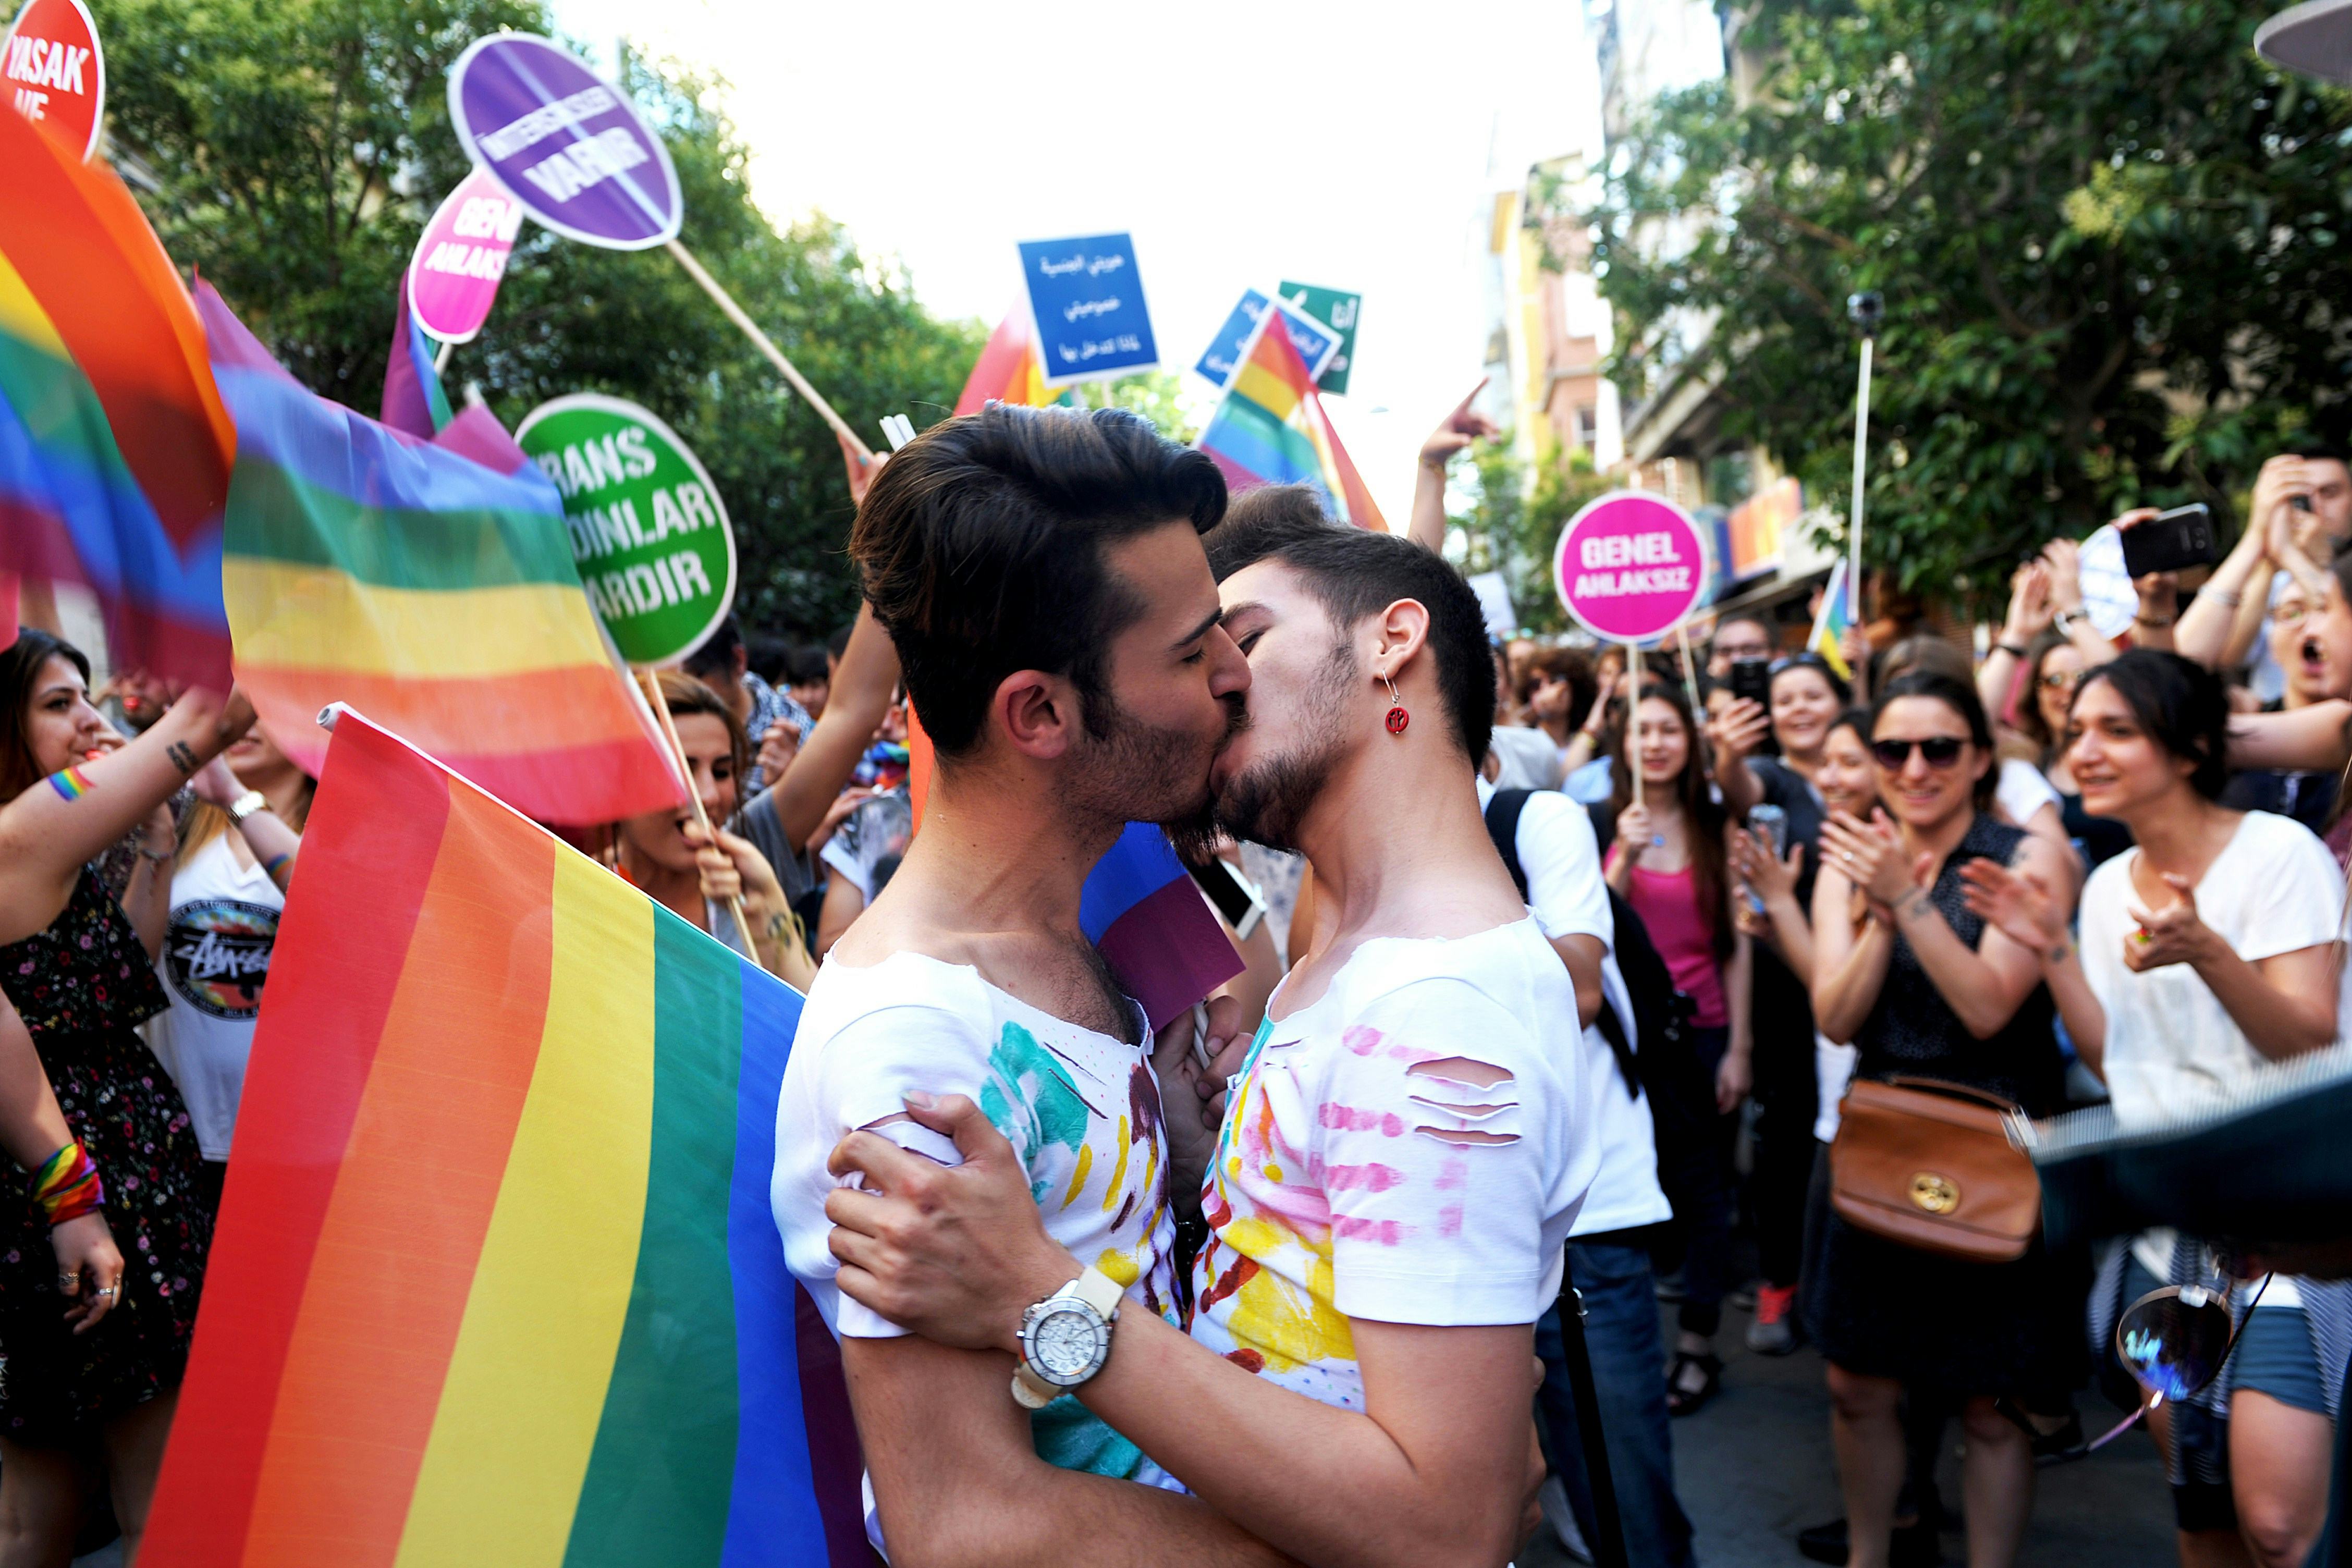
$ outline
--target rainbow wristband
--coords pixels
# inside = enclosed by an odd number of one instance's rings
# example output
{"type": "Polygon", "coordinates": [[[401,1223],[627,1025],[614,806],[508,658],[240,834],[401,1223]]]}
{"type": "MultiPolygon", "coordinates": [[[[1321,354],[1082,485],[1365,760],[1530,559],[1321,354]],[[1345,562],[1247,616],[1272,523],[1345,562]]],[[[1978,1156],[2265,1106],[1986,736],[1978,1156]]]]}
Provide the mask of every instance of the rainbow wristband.
{"type": "Polygon", "coordinates": [[[99,1172],[78,1140],[62,1146],[33,1173],[28,1195],[43,1208],[52,1226],[95,1212],[104,1205],[104,1194],[99,1172]]]}

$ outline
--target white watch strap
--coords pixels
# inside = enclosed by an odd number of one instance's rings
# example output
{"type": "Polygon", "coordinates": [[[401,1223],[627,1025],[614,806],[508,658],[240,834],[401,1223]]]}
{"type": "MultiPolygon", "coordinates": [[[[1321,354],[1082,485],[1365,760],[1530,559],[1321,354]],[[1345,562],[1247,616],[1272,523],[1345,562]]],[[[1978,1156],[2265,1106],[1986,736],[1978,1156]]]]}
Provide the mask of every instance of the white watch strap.
{"type": "MultiPolygon", "coordinates": [[[[1078,1278],[1053,1294],[1056,1296],[1074,1296],[1083,1301],[1108,1323],[1113,1321],[1125,1295],[1125,1287],[1097,1268],[1087,1266],[1078,1278]]],[[[1011,1389],[1015,1402],[1026,1409],[1039,1410],[1070,1390],[1049,1383],[1032,1373],[1024,1361],[1017,1358],[1011,1389]]]]}

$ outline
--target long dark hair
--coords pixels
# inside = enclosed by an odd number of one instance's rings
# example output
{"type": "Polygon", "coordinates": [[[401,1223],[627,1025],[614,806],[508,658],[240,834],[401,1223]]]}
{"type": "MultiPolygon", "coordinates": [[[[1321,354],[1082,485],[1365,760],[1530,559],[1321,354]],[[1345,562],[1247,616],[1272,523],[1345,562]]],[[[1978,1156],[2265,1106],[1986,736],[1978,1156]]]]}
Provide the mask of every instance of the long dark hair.
{"type": "Polygon", "coordinates": [[[1871,710],[1871,736],[1874,739],[1876,725],[1893,701],[1905,698],[1925,698],[1941,702],[1965,721],[1971,742],[1988,760],[1988,768],[1974,783],[1972,793],[1975,807],[1981,812],[1990,807],[1997,791],[2000,760],[1994,749],[1990,725],[1975,689],[1969,681],[1931,668],[1915,667],[1892,679],[1877,695],[1871,710]]]}
{"type": "Polygon", "coordinates": [[[2040,749],[2037,763],[2047,772],[2065,744],[2065,736],[2052,733],[2040,710],[2039,695],[2043,668],[2049,655],[2059,648],[2072,646],[2070,639],[2053,628],[2046,628],[2030,643],[2024,662],[2027,677],[2025,692],[2016,705],[2019,729],[2034,741],[2040,749]]]}
{"type": "MultiPolygon", "coordinates": [[[[1671,683],[1647,684],[1627,709],[1612,755],[1612,788],[1607,810],[1610,823],[1633,804],[1633,782],[1638,764],[1638,708],[1643,701],[1657,700],[1672,708],[1686,738],[1686,762],[1670,791],[1684,816],[1696,900],[1708,921],[1717,958],[1728,957],[1734,943],[1727,900],[1727,814],[1712,794],[1704,763],[1700,732],[1684,694],[1671,683]]],[[[1642,847],[1619,845],[1621,854],[1638,854],[1642,847]]]]}
{"type": "Polygon", "coordinates": [[[32,750],[27,723],[28,710],[43,667],[52,656],[65,658],[79,669],[86,684],[91,676],[89,659],[79,649],[44,629],[18,626],[16,641],[0,653],[0,801],[12,800],[46,776],[32,750]]]}

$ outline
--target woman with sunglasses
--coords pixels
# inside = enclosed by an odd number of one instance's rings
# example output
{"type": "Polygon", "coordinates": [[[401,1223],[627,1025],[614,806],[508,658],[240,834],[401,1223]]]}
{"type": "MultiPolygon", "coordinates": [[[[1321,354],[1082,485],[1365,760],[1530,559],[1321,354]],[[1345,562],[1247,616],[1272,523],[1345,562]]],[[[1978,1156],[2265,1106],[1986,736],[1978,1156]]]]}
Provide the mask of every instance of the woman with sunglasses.
{"type": "Polygon", "coordinates": [[[1762,805],[1778,813],[1783,831],[1780,847],[1754,821],[1733,839],[1735,869],[1761,910],[1744,895],[1733,901],[1742,931],[1762,941],[1754,961],[1755,1094],[1759,1108],[1749,1194],[1762,1279],[1747,1340],[1749,1350],[1770,1356],[1790,1353],[1797,1345],[1794,1303],[1801,1266],[1806,1194],[1811,1181],[1817,1103],[1814,1031],[1810,1002],[1811,943],[1802,911],[1813,895],[1819,837],[1827,807],[1817,782],[1830,734],[1851,698],[1847,684],[1818,655],[1803,654],[1775,662],[1768,687],[1769,713],[1780,755],[1746,760],[1762,805]]]}
{"type": "Polygon", "coordinates": [[[1592,814],[1605,847],[1604,878],[1636,910],[1679,989],[1694,1001],[1691,1038],[1715,1092],[1714,1142],[1706,1152],[1705,1192],[1692,1215],[1677,1216],[1686,1243],[1685,1288],[1667,1394],[1670,1414],[1693,1414],[1718,1391],[1722,1364],[1712,1350],[1732,1265],[1736,1111],[1750,1088],[1749,942],[1733,928],[1727,858],[1731,825],[1711,791],[1696,746],[1697,727],[1679,689],[1661,683],[1643,689],[1626,726],[1610,801],[1592,814]],[[1635,769],[1643,783],[1643,805],[1633,803],[1635,769]]]}
{"type": "MultiPolygon", "coordinates": [[[[1961,868],[1979,858],[2022,867],[2054,889],[2074,885],[2061,849],[1990,816],[1996,761],[1989,724],[1972,685],[1949,676],[1916,669],[1887,683],[1874,708],[1871,738],[1882,805],[1868,818],[1834,811],[1823,829],[1816,907],[1836,911],[1858,889],[1870,913],[1859,929],[1831,918],[1815,927],[1814,1014],[1824,1035],[1856,1045],[1858,1077],[1908,1075],[1989,1091],[2045,1115],[2063,1101],[2063,1069],[2035,952],[1966,909],[1961,868]]],[[[2063,1271],[2038,1247],[2010,1265],[1969,1264],[1878,1238],[1821,1211],[1822,1240],[1807,1283],[1808,1319],[1830,1363],[1832,1424],[1855,1568],[1885,1568],[1906,1456],[1899,1409],[1906,1386],[1959,1405],[1968,1438],[1963,1477],[1973,1566],[1993,1568],[2012,1562],[2030,1512],[2035,1467],[2029,1437],[1995,1408],[2000,1397],[2073,1386],[2079,1351],[2063,1271]]]]}
{"type": "MultiPolygon", "coordinates": [[[[2241,1087],[2259,1065],[2327,1047],[2338,1034],[2337,926],[2344,884],[2327,848],[2305,827],[2279,815],[2230,810],[2223,792],[2229,711],[2220,678],[2175,655],[2137,650],[2089,673],[2074,697],[2069,760],[2091,808],[2129,826],[2137,848],[2102,866],[2084,888],[2079,942],[2069,938],[2063,912],[2030,872],[1979,863],[1964,871],[1970,909],[2033,950],[2084,1061],[2106,1079],[2119,1124],[2146,1123],[2241,1087]]],[[[2342,1344],[2352,1325],[2346,1288],[2275,1278],[2248,1318],[2226,1382],[2226,1405],[2214,1394],[2150,1415],[2172,1468],[2184,1563],[2243,1562],[2239,1542],[2263,1568],[2302,1563],[2324,1520],[2333,1407],[2345,1371],[2340,1355],[2322,1363],[2322,1343],[2342,1344]]],[[[2099,1300],[2131,1301],[2165,1283],[2210,1283],[2201,1248],[2165,1231],[2142,1234],[2104,1277],[2099,1300]]]]}

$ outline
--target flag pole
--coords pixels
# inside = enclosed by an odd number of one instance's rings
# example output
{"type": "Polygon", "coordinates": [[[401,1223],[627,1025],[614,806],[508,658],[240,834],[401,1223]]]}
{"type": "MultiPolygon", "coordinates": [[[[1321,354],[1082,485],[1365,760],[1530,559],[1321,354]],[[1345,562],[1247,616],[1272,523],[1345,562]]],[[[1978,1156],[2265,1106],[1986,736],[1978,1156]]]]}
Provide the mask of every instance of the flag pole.
{"type": "Polygon", "coordinates": [[[746,334],[801,396],[825,420],[841,440],[854,449],[861,458],[870,463],[875,456],[846,422],[814,387],[724,289],[681,244],[674,238],[667,242],[666,248],[697,283],[719,304],[724,313],[746,334]]]}
{"type": "MultiPolygon", "coordinates": [[[[718,838],[695,787],[692,765],[685,752],[656,670],[641,666],[634,668],[648,695],[661,729],[682,773],[696,822],[703,828],[711,847],[719,848],[718,838]]],[[[738,890],[729,900],[730,913],[755,963],[759,963],[755,939],[738,890]]]]}
{"type": "Polygon", "coordinates": [[[433,367],[436,376],[444,372],[454,352],[455,342],[450,341],[442,341],[436,355],[433,367]]]}
{"type": "Polygon", "coordinates": [[[1850,296],[1848,302],[1849,318],[1860,328],[1863,335],[1859,365],[1848,550],[1848,586],[1853,622],[1857,626],[1864,625],[1862,547],[1867,453],[1867,436],[1874,338],[1885,309],[1882,296],[1875,292],[1862,292],[1850,296]]]}
{"type": "Polygon", "coordinates": [[[1627,669],[1630,680],[1624,735],[1619,761],[1626,769],[1631,777],[1633,804],[1636,806],[1643,806],[1643,781],[1638,760],[1637,719],[1643,678],[1642,649],[1637,641],[1624,644],[1628,658],[1627,669]]]}

